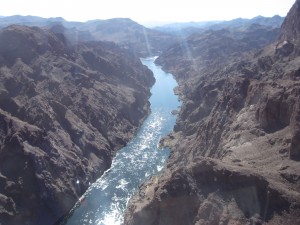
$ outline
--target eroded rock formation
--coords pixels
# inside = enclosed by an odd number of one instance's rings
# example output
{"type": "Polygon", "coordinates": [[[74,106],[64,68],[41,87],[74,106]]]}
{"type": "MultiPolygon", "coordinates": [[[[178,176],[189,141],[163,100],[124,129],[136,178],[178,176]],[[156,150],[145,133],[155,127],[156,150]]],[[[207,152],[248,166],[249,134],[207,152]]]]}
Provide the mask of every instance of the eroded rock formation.
{"type": "Polygon", "coordinates": [[[161,175],[153,177],[150,181],[142,185],[138,192],[129,203],[125,218],[125,225],[152,224],[175,225],[200,224],[300,224],[300,174],[299,115],[300,111],[299,42],[299,0],[297,0],[284,22],[277,41],[260,50],[263,45],[268,44],[264,30],[259,39],[246,38],[254,32],[249,31],[243,38],[235,37],[225,31],[214,31],[191,37],[183,45],[176,45],[164,52],[157,62],[167,70],[173,73],[179,83],[177,91],[183,102],[174,131],[160,143],[171,148],[171,153],[166,166],[161,175]]]}
{"type": "Polygon", "coordinates": [[[0,220],[2,225],[19,224],[52,224],[71,208],[88,186],[98,178],[104,171],[110,167],[111,161],[116,151],[130,140],[149,111],[150,86],[154,83],[153,75],[139,60],[112,43],[97,42],[81,43],[74,45],[57,29],[53,32],[46,29],[13,25],[0,31],[0,166],[0,220]]]}

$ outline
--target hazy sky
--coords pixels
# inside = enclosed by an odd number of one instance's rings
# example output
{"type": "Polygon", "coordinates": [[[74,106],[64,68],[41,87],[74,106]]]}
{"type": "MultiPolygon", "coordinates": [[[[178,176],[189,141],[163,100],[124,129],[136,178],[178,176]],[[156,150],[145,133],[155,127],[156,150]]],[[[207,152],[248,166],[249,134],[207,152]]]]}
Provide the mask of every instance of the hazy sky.
{"type": "Polygon", "coordinates": [[[95,19],[105,19],[117,17],[128,17],[138,22],[169,21],[197,21],[220,20],[228,20],[240,17],[245,18],[251,18],[258,15],[267,16],[272,16],[278,14],[285,17],[288,11],[296,0],[0,0],[0,16],[17,15],[31,15],[45,17],[62,17],[68,20],[75,21],[85,21],[95,19]]]}

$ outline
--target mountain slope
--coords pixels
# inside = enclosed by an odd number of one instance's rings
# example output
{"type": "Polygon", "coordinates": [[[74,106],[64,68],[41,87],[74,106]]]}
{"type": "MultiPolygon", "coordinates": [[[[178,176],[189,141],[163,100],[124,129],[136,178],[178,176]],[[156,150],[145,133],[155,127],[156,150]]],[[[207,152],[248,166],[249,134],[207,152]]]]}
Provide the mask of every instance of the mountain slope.
{"type": "Polygon", "coordinates": [[[200,224],[299,224],[300,220],[300,134],[300,110],[299,47],[297,34],[300,29],[297,25],[299,16],[298,6],[300,1],[297,0],[284,22],[276,42],[262,49],[250,50],[259,47],[259,41],[255,44],[247,39],[247,33],[241,40],[231,36],[224,32],[209,32],[187,40],[188,51],[177,45],[165,52],[157,61],[167,70],[173,73],[179,83],[177,91],[183,102],[174,131],[169,137],[162,139],[161,144],[172,149],[166,167],[161,175],[153,177],[150,181],[142,185],[138,193],[130,200],[125,218],[125,224],[175,224],[200,224]]]}
{"type": "Polygon", "coordinates": [[[90,42],[83,44],[72,45],[63,34],[56,29],[55,33],[46,29],[14,25],[0,30],[0,156],[0,221],[4,224],[52,224],[72,207],[85,190],[111,165],[112,158],[117,150],[122,147],[130,140],[149,111],[150,86],[154,83],[153,75],[138,59],[128,52],[121,49],[113,43],[95,42],[90,42]]]}
{"type": "Polygon", "coordinates": [[[158,54],[160,51],[164,50],[177,40],[171,35],[158,31],[147,28],[135,22],[130,19],[124,18],[114,18],[115,19],[89,21],[85,23],[81,26],[76,28],[83,31],[89,31],[93,36],[97,40],[108,41],[112,41],[129,50],[133,51],[136,55],[144,57],[151,56],[158,54]]]}
{"type": "Polygon", "coordinates": [[[300,5],[298,1],[296,1],[296,2],[292,8],[289,13],[289,17],[286,19],[282,25],[280,39],[282,41],[289,41],[293,43],[295,42],[295,43],[299,45],[300,19],[300,5]]]}
{"type": "Polygon", "coordinates": [[[161,51],[172,45],[176,40],[176,38],[169,34],[147,28],[127,18],[117,18],[105,20],[93,20],[82,23],[80,22],[71,22],[67,21],[62,18],[51,18],[47,19],[39,17],[29,16],[13,16],[7,17],[0,18],[0,28],[2,28],[13,24],[43,27],[50,27],[59,25],[67,28],[68,34],[69,32],[68,38],[78,42],[92,41],[108,41],[116,43],[132,52],[139,57],[144,57],[156,55],[161,51]]]}

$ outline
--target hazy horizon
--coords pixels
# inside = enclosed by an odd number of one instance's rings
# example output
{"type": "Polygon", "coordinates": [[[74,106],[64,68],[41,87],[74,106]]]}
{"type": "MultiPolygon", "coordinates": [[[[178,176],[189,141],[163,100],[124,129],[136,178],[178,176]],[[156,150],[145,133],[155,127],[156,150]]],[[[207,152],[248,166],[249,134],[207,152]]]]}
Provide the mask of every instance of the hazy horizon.
{"type": "Polygon", "coordinates": [[[176,1],[166,0],[154,0],[150,2],[145,0],[129,0],[125,1],[119,0],[102,0],[98,1],[94,0],[76,1],[60,0],[45,1],[31,0],[26,1],[18,0],[9,0],[11,1],[0,0],[1,5],[0,16],[10,16],[17,15],[26,16],[28,15],[49,18],[61,17],[68,21],[73,21],[84,22],[97,19],[129,18],[143,25],[150,24],[164,24],[180,22],[196,22],[217,21],[230,20],[238,18],[242,18],[249,19],[260,15],[266,17],[271,17],[277,15],[285,17],[295,0],[229,0],[225,1],[217,0],[180,0],[176,1]]]}
{"type": "MultiPolygon", "coordinates": [[[[130,18],[121,17],[117,17],[105,19],[97,19],[85,21],[84,22],[72,20],[68,20],[62,17],[45,17],[30,15],[18,15],[4,16],[0,15],[0,18],[11,17],[15,16],[32,17],[37,17],[45,19],[52,19],[61,18],[68,22],[78,22],[83,23],[91,21],[101,20],[120,19],[130,19],[146,27],[152,28],[158,26],[156,27],[160,26],[183,23],[197,23],[216,22],[220,22],[229,21],[237,19],[252,19],[262,15],[258,15],[254,17],[250,18],[241,18],[243,17],[236,18],[229,20],[219,20],[201,21],[184,21],[180,22],[176,21],[153,21],[139,22],[134,20],[130,18]]],[[[266,17],[264,18],[269,18],[274,17],[272,16],[270,17],[266,17]]],[[[276,16],[278,15],[273,15],[276,16]]]]}

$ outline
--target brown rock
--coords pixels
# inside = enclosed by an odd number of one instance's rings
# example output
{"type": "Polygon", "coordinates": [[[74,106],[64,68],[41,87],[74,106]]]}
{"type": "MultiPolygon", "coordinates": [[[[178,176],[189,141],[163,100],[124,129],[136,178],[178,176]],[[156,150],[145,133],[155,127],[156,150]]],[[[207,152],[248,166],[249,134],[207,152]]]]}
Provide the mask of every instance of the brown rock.
{"type": "Polygon", "coordinates": [[[299,44],[300,26],[300,1],[298,0],[296,0],[296,1],[293,6],[290,10],[287,17],[286,18],[283,23],[281,29],[279,40],[282,42],[286,41],[290,41],[292,43],[299,44]]]}
{"type": "Polygon", "coordinates": [[[113,43],[94,42],[71,45],[63,35],[56,30],[56,34],[46,29],[13,25],[0,31],[0,134],[0,221],[7,225],[14,224],[52,224],[72,208],[74,204],[87,188],[110,167],[112,158],[117,150],[125,145],[134,135],[138,127],[149,113],[149,105],[150,87],[154,81],[152,74],[132,54],[122,50],[113,43]]]}
{"type": "MultiPolygon", "coordinates": [[[[291,159],[295,159],[299,160],[300,156],[300,113],[299,104],[294,106],[295,107],[293,113],[291,117],[291,133],[292,135],[290,148],[289,152],[290,156],[291,159]]],[[[298,98],[298,100],[297,98],[298,104],[300,99],[298,98]]]]}
{"type": "Polygon", "coordinates": [[[234,36],[228,31],[214,31],[191,36],[187,41],[188,52],[181,51],[180,45],[175,45],[160,56],[157,61],[167,70],[173,73],[179,84],[180,95],[183,102],[173,133],[160,143],[171,148],[171,153],[166,166],[161,175],[153,178],[140,187],[139,192],[130,200],[125,217],[125,225],[144,224],[184,225],[189,224],[269,224],[276,225],[288,222],[295,225],[299,223],[300,204],[299,123],[299,91],[300,85],[298,77],[299,68],[298,37],[299,20],[298,7],[299,1],[295,2],[282,27],[280,40],[257,51],[252,51],[260,44],[254,45],[244,33],[246,42],[234,36]]]}
{"type": "Polygon", "coordinates": [[[285,189],[285,194],[279,193],[274,187],[275,184],[271,183],[262,176],[254,173],[250,170],[244,169],[237,166],[231,166],[223,164],[219,161],[206,158],[198,158],[186,168],[173,171],[165,170],[163,176],[159,177],[154,177],[148,182],[143,185],[138,195],[131,199],[125,218],[125,225],[142,224],[173,224],[177,225],[182,224],[229,224],[233,223],[246,224],[255,222],[262,223],[269,220],[276,214],[288,209],[291,205],[289,198],[293,198],[294,196],[285,189]]]}

